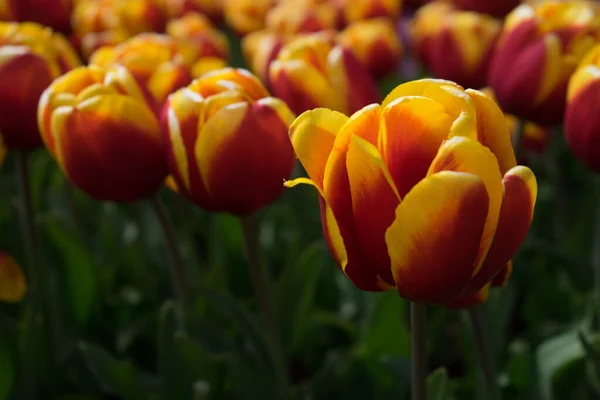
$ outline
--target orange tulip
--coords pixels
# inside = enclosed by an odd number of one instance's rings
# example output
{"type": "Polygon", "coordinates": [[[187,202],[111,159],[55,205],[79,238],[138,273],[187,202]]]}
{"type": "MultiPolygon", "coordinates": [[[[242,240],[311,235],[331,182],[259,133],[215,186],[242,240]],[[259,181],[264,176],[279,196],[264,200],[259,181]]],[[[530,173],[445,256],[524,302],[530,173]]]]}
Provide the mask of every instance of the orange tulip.
{"type": "Polygon", "coordinates": [[[567,143],[575,156],[590,169],[596,172],[600,172],[600,118],[598,111],[600,104],[600,46],[596,45],[583,59],[579,65],[577,70],[572,76],[569,82],[564,127],[564,131],[567,143]]]}
{"type": "Polygon", "coordinates": [[[163,34],[145,33],[134,37],[114,48],[104,47],[96,51],[90,58],[90,64],[106,67],[115,64],[123,65],[129,70],[142,86],[147,87],[159,106],[163,104],[169,94],[190,83],[192,79],[210,70],[224,67],[227,63],[220,58],[210,57],[203,57],[198,46],[188,41],[179,40],[163,34]]]}
{"type": "Polygon", "coordinates": [[[465,10],[488,14],[495,17],[503,18],[521,3],[521,0],[449,0],[452,2],[459,8],[465,10]]]}
{"type": "Polygon", "coordinates": [[[266,14],[266,29],[284,35],[292,35],[298,33],[306,33],[317,32],[329,29],[335,29],[338,24],[338,10],[334,5],[328,2],[315,3],[314,0],[290,0],[281,2],[266,14]]]}
{"type": "Polygon", "coordinates": [[[61,32],[67,33],[71,30],[70,23],[70,17],[73,5],[71,0],[0,0],[0,20],[6,21],[25,22],[35,22],[61,32]]]}
{"type": "Polygon", "coordinates": [[[170,169],[176,183],[178,192],[200,206],[210,211],[225,212],[236,214],[251,214],[274,200],[283,192],[282,181],[291,175],[295,158],[287,133],[294,116],[281,100],[271,97],[259,80],[245,70],[228,68],[207,74],[170,96],[165,107],[162,122],[170,169]]]}
{"type": "Polygon", "coordinates": [[[585,53],[592,48],[600,34],[600,6],[589,1],[577,1],[561,2],[548,0],[533,6],[521,5],[508,15],[497,47],[492,60],[489,73],[489,82],[504,110],[520,118],[544,125],[554,125],[561,121],[564,113],[567,85],[570,76],[585,53]]]}
{"type": "Polygon", "coordinates": [[[192,42],[198,49],[199,55],[203,57],[213,57],[225,60],[229,59],[229,45],[227,37],[221,32],[216,29],[210,21],[204,15],[196,13],[189,13],[180,18],[169,21],[167,25],[166,31],[170,36],[180,40],[192,42]]]}
{"type": "Polygon", "coordinates": [[[225,0],[223,3],[223,9],[225,21],[233,30],[242,35],[262,29],[265,25],[265,20],[267,12],[276,4],[276,0],[225,0]]]}
{"type": "Polygon", "coordinates": [[[4,252],[0,252],[0,302],[17,303],[22,301],[27,291],[27,284],[22,270],[18,263],[8,254],[4,252]]]}
{"type": "Polygon", "coordinates": [[[271,63],[269,70],[270,83],[276,96],[284,100],[294,112],[298,114],[304,111],[318,107],[325,107],[344,112],[351,113],[367,105],[378,101],[377,88],[373,79],[353,53],[347,49],[335,44],[335,37],[328,32],[302,36],[283,47],[276,60],[271,63]]]}
{"type": "Polygon", "coordinates": [[[290,137],[296,153],[311,179],[299,178],[285,183],[289,187],[304,183],[312,185],[319,194],[324,235],[329,248],[342,271],[359,289],[371,291],[387,290],[395,287],[401,296],[411,301],[465,308],[485,300],[490,285],[504,283],[500,277],[507,277],[510,261],[524,240],[531,222],[537,193],[535,176],[527,167],[517,166],[503,114],[496,104],[482,92],[463,88],[450,81],[426,79],[400,85],[380,104],[369,105],[350,117],[328,109],[316,109],[300,115],[290,128],[290,137]]]}
{"type": "Polygon", "coordinates": [[[55,33],[50,29],[34,23],[0,23],[0,134],[6,147],[22,150],[32,149],[42,145],[42,140],[35,119],[38,100],[44,89],[51,83],[53,79],[79,64],[77,56],[67,41],[61,34],[55,33]]]}
{"type": "Polygon", "coordinates": [[[346,23],[350,23],[356,21],[369,19],[379,17],[387,17],[395,20],[399,18],[401,10],[402,0],[338,0],[346,23]]]}
{"type": "Polygon", "coordinates": [[[369,72],[376,78],[384,77],[395,70],[402,55],[402,44],[396,32],[394,24],[388,18],[378,18],[365,21],[359,21],[352,23],[342,32],[338,36],[338,42],[343,46],[353,52],[369,72]]]}
{"type": "Polygon", "coordinates": [[[419,9],[413,20],[412,33],[413,45],[422,63],[437,77],[454,81],[466,87],[480,88],[486,84],[488,69],[493,50],[501,30],[500,22],[489,16],[472,12],[456,10],[451,4],[433,2],[419,9]]]}
{"type": "Polygon", "coordinates": [[[163,148],[159,122],[149,106],[142,91],[131,74],[123,66],[115,66],[107,69],[92,65],[75,69],[54,81],[41,97],[38,112],[38,123],[47,147],[69,180],[87,194],[99,200],[127,202],[136,201],[151,195],[157,191],[167,176],[167,163],[163,148]]]}

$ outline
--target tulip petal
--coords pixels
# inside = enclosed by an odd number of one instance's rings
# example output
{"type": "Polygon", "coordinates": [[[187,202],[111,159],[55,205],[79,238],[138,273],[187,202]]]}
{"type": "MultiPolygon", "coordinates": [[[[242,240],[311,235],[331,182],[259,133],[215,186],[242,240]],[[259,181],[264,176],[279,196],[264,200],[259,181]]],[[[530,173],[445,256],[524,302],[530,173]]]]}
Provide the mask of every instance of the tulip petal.
{"type": "Polygon", "coordinates": [[[461,297],[453,301],[449,304],[447,304],[448,307],[456,309],[461,309],[470,308],[482,303],[486,302],[489,296],[490,284],[488,284],[479,291],[474,294],[467,296],[461,297]]]}
{"type": "Polygon", "coordinates": [[[386,241],[391,261],[392,270],[397,289],[401,296],[412,301],[434,304],[445,304],[457,298],[466,287],[474,271],[476,259],[488,211],[488,196],[484,184],[480,178],[471,174],[459,172],[442,171],[428,177],[420,182],[410,191],[397,208],[395,220],[386,233],[386,241]]]}
{"type": "Polygon", "coordinates": [[[492,286],[499,287],[505,287],[508,283],[509,279],[512,274],[513,268],[513,263],[511,259],[504,268],[502,268],[498,274],[496,274],[492,280],[492,286]]]}
{"type": "Polygon", "coordinates": [[[509,130],[504,115],[496,103],[481,91],[467,89],[466,92],[474,102],[477,112],[478,119],[477,120],[478,141],[491,150],[496,157],[502,174],[504,174],[516,165],[516,160],[511,142],[509,130]]]}
{"type": "Polygon", "coordinates": [[[387,95],[381,105],[384,108],[394,101],[402,97],[411,96],[423,96],[426,89],[433,85],[446,85],[460,88],[460,86],[454,82],[448,80],[429,78],[406,82],[398,86],[387,95]]]}
{"type": "Polygon", "coordinates": [[[416,96],[408,96],[397,99],[383,109],[381,133],[378,147],[397,187],[400,197],[404,197],[415,184],[425,177],[428,169],[435,156],[443,140],[447,138],[450,131],[452,120],[445,112],[443,105],[428,98],[416,96]]]}
{"type": "Polygon", "coordinates": [[[335,139],[339,131],[348,119],[344,114],[324,108],[317,109],[305,112],[298,117],[290,127],[289,134],[295,153],[311,179],[322,189],[326,164],[333,147],[335,139]]]}
{"type": "Polygon", "coordinates": [[[477,258],[475,273],[479,270],[491,245],[498,222],[503,193],[502,178],[496,159],[490,150],[474,140],[459,136],[446,141],[441,147],[428,172],[429,175],[442,171],[466,172],[477,176],[484,182],[489,199],[488,213],[477,258]]]}
{"type": "Polygon", "coordinates": [[[22,269],[14,259],[6,253],[0,252],[0,302],[17,303],[22,301],[27,291],[27,284],[22,269]]]}
{"type": "Polygon", "coordinates": [[[535,176],[529,168],[522,166],[517,166],[506,173],[503,180],[504,188],[504,195],[497,229],[489,251],[481,269],[473,278],[466,292],[472,293],[478,291],[501,271],[514,256],[526,238],[533,216],[535,203],[537,195],[537,184],[535,176]]]}
{"type": "Polygon", "coordinates": [[[394,220],[396,208],[400,202],[400,198],[395,187],[392,179],[376,147],[367,141],[357,136],[353,136],[347,153],[346,162],[349,180],[354,221],[357,237],[363,257],[378,274],[387,282],[392,285],[394,284],[389,265],[390,261],[385,240],[385,232],[394,220]]]}
{"type": "Polygon", "coordinates": [[[469,96],[460,88],[453,85],[431,85],[424,90],[423,96],[431,99],[443,105],[445,109],[445,113],[449,115],[454,121],[451,128],[450,137],[459,135],[468,137],[475,140],[477,136],[476,125],[476,114],[474,105],[469,96]]]}

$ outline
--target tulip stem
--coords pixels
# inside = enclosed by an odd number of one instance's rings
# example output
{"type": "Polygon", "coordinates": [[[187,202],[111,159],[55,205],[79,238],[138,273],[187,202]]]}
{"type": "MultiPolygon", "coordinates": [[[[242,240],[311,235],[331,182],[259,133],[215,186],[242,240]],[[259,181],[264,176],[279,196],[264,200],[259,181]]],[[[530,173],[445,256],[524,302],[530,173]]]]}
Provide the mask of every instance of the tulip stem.
{"type": "Polygon", "coordinates": [[[151,198],[151,205],[162,228],[170,254],[171,262],[171,270],[173,282],[176,294],[180,304],[183,322],[182,327],[187,326],[187,313],[189,305],[189,300],[187,286],[187,275],[182,256],[179,248],[177,239],[173,225],[167,213],[163,204],[157,194],[151,198]]]}
{"type": "Polygon", "coordinates": [[[274,365],[283,385],[287,386],[288,378],[287,364],[276,319],[272,300],[270,295],[269,280],[260,260],[260,253],[258,240],[259,228],[257,221],[251,216],[244,216],[240,218],[243,231],[247,261],[249,265],[249,270],[254,288],[255,295],[258,302],[261,314],[271,339],[271,348],[274,365]]]}
{"type": "Polygon", "coordinates": [[[426,382],[427,372],[427,352],[426,348],[427,336],[426,305],[419,303],[411,302],[411,362],[412,384],[412,400],[427,400],[426,382]]]}
{"type": "Polygon", "coordinates": [[[515,157],[517,160],[517,164],[519,159],[523,139],[524,133],[524,131],[525,121],[521,119],[518,119],[518,120],[514,137],[513,143],[512,143],[515,157]]]}
{"type": "Polygon", "coordinates": [[[487,345],[484,325],[480,310],[476,307],[472,307],[468,311],[476,343],[478,356],[484,375],[489,394],[489,398],[495,400],[499,399],[498,392],[498,388],[496,382],[494,369],[491,355],[487,345]]]}

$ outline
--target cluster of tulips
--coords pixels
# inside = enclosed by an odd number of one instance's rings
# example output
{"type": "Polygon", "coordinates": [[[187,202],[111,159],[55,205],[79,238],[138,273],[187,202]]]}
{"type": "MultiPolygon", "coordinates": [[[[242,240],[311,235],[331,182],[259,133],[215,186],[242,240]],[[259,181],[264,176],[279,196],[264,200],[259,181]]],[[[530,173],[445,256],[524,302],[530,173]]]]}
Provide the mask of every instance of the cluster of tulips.
{"type": "MultiPolygon", "coordinates": [[[[285,188],[308,183],[319,195],[324,239],[341,271],[362,291],[397,290],[400,296],[416,304],[415,312],[425,304],[467,309],[486,301],[491,287],[505,285],[512,271],[512,259],[524,241],[532,221],[537,192],[536,178],[527,166],[518,165],[519,150],[544,151],[552,128],[564,122],[565,137],[574,154],[589,168],[600,171],[600,7],[600,3],[583,0],[500,1],[496,0],[415,1],[379,0],[0,0],[0,51],[0,136],[5,149],[23,154],[44,146],[72,184],[96,200],[131,203],[152,197],[164,185],[205,210],[247,216],[277,200],[285,188]],[[223,25],[240,37],[242,52],[249,70],[229,67],[229,38],[216,27],[223,25]],[[433,78],[411,80],[401,65],[416,58],[433,78]],[[380,93],[379,79],[401,75],[407,80],[388,93],[380,93]],[[291,179],[297,158],[309,177],[291,179]]],[[[19,301],[26,293],[26,281],[17,264],[8,254],[0,257],[0,300],[19,301]]]]}

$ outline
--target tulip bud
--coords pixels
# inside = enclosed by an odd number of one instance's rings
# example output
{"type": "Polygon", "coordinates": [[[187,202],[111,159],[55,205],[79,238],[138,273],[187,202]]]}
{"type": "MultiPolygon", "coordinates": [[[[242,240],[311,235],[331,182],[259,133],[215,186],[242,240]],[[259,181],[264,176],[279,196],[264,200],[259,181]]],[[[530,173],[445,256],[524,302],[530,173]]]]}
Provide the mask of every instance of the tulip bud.
{"type": "Polygon", "coordinates": [[[501,23],[487,15],[457,10],[448,4],[434,2],[423,7],[417,12],[413,21],[412,38],[416,52],[423,64],[437,77],[454,81],[466,87],[480,88],[486,84],[489,62],[501,28],[501,23]]]}
{"type": "Polygon", "coordinates": [[[27,290],[27,284],[22,270],[18,263],[11,256],[4,252],[0,252],[0,302],[15,303],[22,301],[26,294],[27,290]]]}
{"type": "Polygon", "coordinates": [[[38,100],[43,91],[51,83],[53,79],[79,64],[79,60],[68,42],[62,35],[55,33],[50,29],[34,23],[0,23],[0,134],[6,147],[22,150],[33,149],[43,144],[35,119],[38,100]]]}
{"type": "Polygon", "coordinates": [[[225,0],[223,4],[224,17],[226,22],[233,30],[242,35],[259,30],[265,27],[265,20],[267,12],[276,4],[276,0],[225,0]]]}
{"type": "Polygon", "coordinates": [[[245,70],[227,68],[207,74],[170,96],[165,106],[162,122],[170,170],[177,185],[177,191],[198,205],[210,211],[225,212],[240,215],[252,213],[278,198],[283,190],[282,182],[290,176],[294,165],[294,155],[287,133],[294,116],[281,100],[271,97],[258,79],[245,70]]]}
{"type": "Polygon", "coordinates": [[[348,24],[357,21],[380,17],[387,17],[393,20],[397,20],[400,16],[401,6],[401,0],[339,0],[342,10],[345,22],[348,24]]]}
{"type": "Polygon", "coordinates": [[[300,37],[284,46],[276,60],[272,62],[269,71],[269,78],[275,95],[285,101],[294,112],[299,114],[307,110],[319,107],[326,107],[348,113],[355,111],[378,100],[377,88],[373,79],[354,54],[347,49],[335,44],[335,38],[329,31],[300,37]]]}
{"type": "Polygon", "coordinates": [[[371,104],[348,117],[336,111],[321,108],[305,112],[296,119],[290,129],[290,137],[295,151],[310,179],[301,178],[285,183],[289,187],[301,184],[311,184],[319,195],[324,236],[331,253],[345,275],[360,289],[370,291],[388,290],[395,287],[401,296],[411,301],[455,307],[469,307],[485,300],[490,286],[498,274],[507,275],[506,268],[524,240],[532,220],[537,191],[535,176],[527,167],[517,166],[503,114],[496,104],[482,92],[463,88],[450,81],[424,79],[403,84],[394,89],[381,104],[371,104]]]}
{"type": "Polygon", "coordinates": [[[600,116],[598,112],[600,105],[600,46],[596,45],[584,58],[569,81],[564,126],[565,139],[573,153],[582,163],[595,172],[600,172],[600,116]]]}
{"type": "Polygon", "coordinates": [[[136,201],[149,196],[157,191],[167,176],[167,165],[158,121],[148,104],[142,91],[131,74],[122,65],[106,69],[93,65],[75,69],[55,80],[44,92],[40,100],[38,112],[38,123],[47,147],[69,180],[87,194],[99,200],[126,202],[136,201]]]}
{"type": "Polygon", "coordinates": [[[488,14],[498,18],[503,18],[521,3],[521,0],[451,0],[459,9],[488,14]]]}
{"type": "Polygon", "coordinates": [[[380,18],[364,21],[359,21],[352,23],[342,32],[338,36],[339,43],[354,53],[370,74],[376,78],[381,78],[393,72],[396,68],[402,55],[402,47],[401,42],[397,34],[393,23],[388,18],[380,18]]]}
{"type": "Polygon", "coordinates": [[[314,0],[295,0],[280,2],[277,6],[273,7],[266,15],[266,29],[284,35],[292,35],[298,33],[306,33],[317,32],[329,29],[335,29],[338,23],[338,12],[335,6],[329,2],[315,3],[314,0]]]}
{"type": "Polygon", "coordinates": [[[600,6],[591,2],[581,1],[562,2],[547,0],[533,6],[523,4],[518,7],[507,16],[502,33],[492,59],[489,72],[489,83],[495,92],[502,107],[505,111],[523,119],[547,126],[559,123],[564,115],[567,83],[577,64],[588,50],[592,48],[600,33],[600,6]]]}
{"type": "Polygon", "coordinates": [[[242,52],[247,65],[249,65],[251,71],[270,87],[269,74],[269,69],[270,65],[277,57],[287,40],[280,34],[264,30],[260,30],[249,34],[243,37],[241,42],[242,52]]]}
{"type": "Polygon", "coordinates": [[[208,19],[201,14],[195,13],[189,13],[178,19],[174,19],[168,22],[166,31],[170,36],[180,40],[186,40],[194,44],[198,49],[198,54],[203,57],[211,57],[220,58],[226,60],[229,58],[229,46],[227,38],[222,32],[218,31],[208,19]]]}
{"type": "Polygon", "coordinates": [[[0,20],[4,21],[25,22],[35,22],[53,29],[53,30],[68,34],[71,30],[70,21],[70,17],[73,5],[71,0],[0,0],[0,20]]]}

